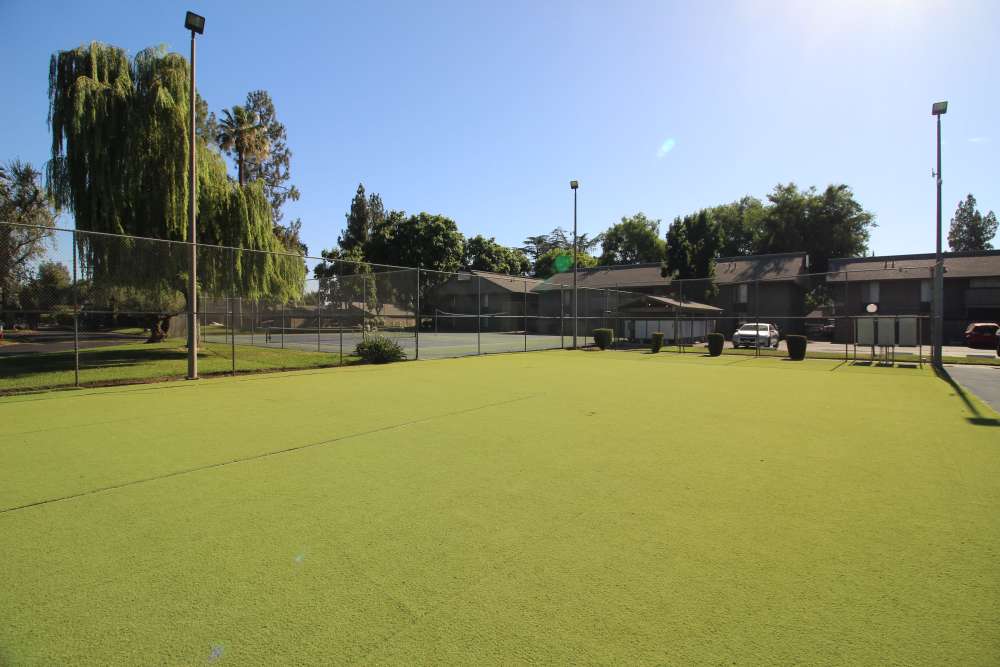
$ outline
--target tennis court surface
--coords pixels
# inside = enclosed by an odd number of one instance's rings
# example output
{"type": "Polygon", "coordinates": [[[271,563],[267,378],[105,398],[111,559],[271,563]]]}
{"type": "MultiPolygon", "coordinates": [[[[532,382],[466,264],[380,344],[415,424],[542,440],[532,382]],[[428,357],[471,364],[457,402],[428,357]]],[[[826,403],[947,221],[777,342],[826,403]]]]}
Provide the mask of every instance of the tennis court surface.
{"type": "Polygon", "coordinates": [[[553,351],[9,397],[0,401],[0,664],[132,664],[547,663],[988,665],[1000,661],[1000,415],[926,370],[854,367],[837,362],[618,353],[553,351]]]}

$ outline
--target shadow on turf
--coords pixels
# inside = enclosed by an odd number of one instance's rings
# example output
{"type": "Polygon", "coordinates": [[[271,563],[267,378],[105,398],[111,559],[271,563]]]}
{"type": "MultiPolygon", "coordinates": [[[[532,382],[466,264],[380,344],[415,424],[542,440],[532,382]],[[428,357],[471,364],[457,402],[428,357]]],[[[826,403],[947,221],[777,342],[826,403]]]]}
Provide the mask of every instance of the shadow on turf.
{"type": "MultiPolygon", "coordinates": [[[[187,356],[185,351],[181,348],[166,349],[160,348],[145,348],[136,346],[135,348],[112,350],[89,349],[81,354],[81,370],[104,368],[133,366],[154,361],[184,360],[187,356]]],[[[47,372],[72,371],[74,367],[74,352],[57,352],[33,355],[29,354],[9,357],[0,361],[5,377],[19,377],[47,372]]]]}
{"type": "Polygon", "coordinates": [[[946,382],[962,400],[965,404],[967,408],[975,416],[966,418],[968,422],[975,425],[993,427],[1000,427],[1000,419],[993,418],[984,416],[978,409],[973,401],[970,400],[968,395],[964,388],[956,382],[944,368],[934,368],[935,375],[940,379],[946,382]]]}

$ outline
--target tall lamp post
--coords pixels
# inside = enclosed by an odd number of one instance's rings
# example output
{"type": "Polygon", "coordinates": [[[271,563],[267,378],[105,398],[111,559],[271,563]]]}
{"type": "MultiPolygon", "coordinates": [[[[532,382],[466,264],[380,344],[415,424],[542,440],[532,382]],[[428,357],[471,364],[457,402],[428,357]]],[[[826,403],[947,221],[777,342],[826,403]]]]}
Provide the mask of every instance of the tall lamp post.
{"type": "Polygon", "coordinates": [[[577,287],[578,251],[577,220],[577,199],[578,181],[570,180],[570,186],[573,191],[573,199],[574,203],[573,212],[573,234],[574,238],[573,247],[573,349],[577,349],[578,295],[577,287]]]}
{"type": "Polygon", "coordinates": [[[184,27],[191,31],[190,55],[189,124],[189,212],[188,241],[190,245],[190,257],[188,295],[188,369],[187,380],[198,380],[198,324],[197,301],[198,297],[197,284],[197,251],[196,198],[197,192],[196,169],[196,105],[195,66],[196,60],[195,35],[204,33],[205,18],[188,10],[185,19],[184,27]]]}
{"type": "Polygon", "coordinates": [[[941,150],[941,116],[947,112],[948,104],[947,100],[932,104],[932,115],[936,117],[937,143],[937,165],[934,174],[936,181],[936,250],[933,280],[932,341],[932,364],[939,367],[942,363],[943,323],[943,276],[944,272],[942,250],[942,225],[941,221],[942,199],[941,150]]]}

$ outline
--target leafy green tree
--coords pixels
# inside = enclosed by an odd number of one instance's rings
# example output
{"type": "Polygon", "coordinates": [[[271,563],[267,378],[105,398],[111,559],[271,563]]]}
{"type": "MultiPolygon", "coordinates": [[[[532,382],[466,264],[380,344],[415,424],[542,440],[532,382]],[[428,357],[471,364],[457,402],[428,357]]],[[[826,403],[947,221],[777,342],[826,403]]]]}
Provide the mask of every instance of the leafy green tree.
{"type": "Polygon", "coordinates": [[[290,169],[292,153],[287,144],[287,132],[285,126],[278,120],[275,106],[268,92],[264,90],[255,90],[248,93],[245,108],[257,117],[268,146],[267,155],[261,156],[252,154],[247,156],[246,167],[248,180],[262,180],[265,194],[270,202],[275,222],[279,222],[283,219],[282,208],[287,200],[296,201],[300,198],[300,191],[293,185],[286,185],[290,178],[290,169]]]}
{"type": "Polygon", "coordinates": [[[454,221],[444,216],[424,212],[408,216],[402,211],[391,211],[374,229],[371,237],[365,246],[364,255],[367,260],[377,264],[386,264],[404,267],[416,267],[443,272],[453,272],[461,268],[464,248],[464,240],[454,221]]]}
{"type": "Polygon", "coordinates": [[[210,112],[206,101],[196,92],[196,136],[210,146],[218,148],[219,122],[214,112],[210,112]]]}
{"type": "Polygon", "coordinates": [[[697,286],[693,285],[684,289],[688,295],[709,298],[716,293],[716,287],[710,279],[714,278],[715,261],[724,240],[721,226],[705,209],[697,213],[675,219],[668,229],[666,244],[666,259],[661,265],[661,276],[681,279],[709,279],[697,286]]]}
{"type": "Polygon", "coordinates": [[[37,328],[43,312],[56,310],[60,306],[71,303],[71,279],[69,271],[65,265],[57,262],[43,262],[37,266],[36,276],[26,284],[22,286],[19,300],[21,310],[26,311],[25,316],[31,328],[37,328]]]}
{"type": "MultiPolygon", "coordinates": [[[[552,248],[540,256],[534,264],[533,276],[542,279],[547,279],[558,273],[573,271],[573,256],[572,249],[552,248]]],[[[585,252],[577,252],[577,263],[579,268],[591,268],[598,265],[598,259],[585,252]]]]}
{"type": "Polygon", "coordinates": [[[875,225],[874,216],[863,208],[855,199],[852,191],[847,185],[830,185],[820,194],[814,186],[802,192],[794,183],[777,185],[768,198],[769,204],[763,217],[756,252],[760,254],[805,251],[810,257],[812,269],[821,273],[827,271],[830,258],[860,256],[866,252],[871,230],[875,225]]]}
{"type": "MultiPolygon", "coordinates": [[[[461,269],[464,249],[464,239],[455,222],[447,217],[424,212],[408,216],[402,211],[390,211],[374,229],[370,239],[365,248],[364,257],[375,264],[387,264],[400,267],[420,267],[427,270],[422,273],[420,287],[422,295],[450,280],[449,274],[461,269]]],[[[383,299],[391,299],[400,306],[410,309],[415,309],[417,292],[415,281],[401,280],[394,283],[394,295],[380,294],[383,299]]],[[[427,298],[423,296],[422,301],[427,304],[427,298]]]]}
{"type": "Polygon", "coordinates": [[[251,166],[260,164],[268,157],[270,149],[266,127],[256,112],[246,107],[237,105],[229,109],[223,110],[223,116],[219,124],[218,143],[221,149],[236,160],[238,171],[238,182],[240,186],[246,185],[251,166]]]}
{"type": "Polygon", "coordinates": [[[30,268],[35,260],[43,255],[48,241],[52,239],[52,228],[55,223],[55,215],[42,187],[40,173],[29,164],[15,160],[5,165],[0,165],[0,221],[35,226],[31,227],[0,225],[0,317],[22,284],[29,279],[30,268]]]}
{"type": "Polygon", "coordinates": [[[993,211],[989,211],[984,217],[977,207],[977,201],[970,192],[964,200],[960,201],[951,222],[948,238],[949,246],[952,251],[959,252],[985,251],[993,248],[991,241],[996,234],[998,227],[998,221],[993,211]]]}
{"type": "MultiPolygon", "coordinates": [[[[78,230],[188,241],[188,171],[189,73],[187,60],[162,48],[142,50],[130,61],[122,48],[97,43],[56,53],[51,58],[49,84],[52,159],[49,164],[49,186],[58,205],[71,209],[78,230]]],[[[241,186],[229,180],[223,158],[201,138],[196,143],[198,186],[198,243],[229,245],[243,250],[220,252],[206,250],[199,259],[199,281],[203,291],[239,292],[245,299],[294,299],[302,294],[306,269],[302,257],[276,253],[284,250],[274,233],[270,206],[260,182],[241,186]]],[[[150,244],[136,240],[80,235],[79,251],[85,276],[97,288],[126,287],[144,291],[152,302],[166,309],[178,292],[187,298],[188,251],[181,245],[150,244]]],[[[173,311],[165,310],[150,323],[151,340],[162,339],[173,311]]]]}
{"type": "Polygon", "coordinates": [[[381,310],[382,304],[378,297],[379,291],[371,264],[365,261],[361,247],[357,246],[349,250],[345,251],[338,248],[322,251],[323,262],[314,267],[314,275],[319,281],[319,292],[323,294],[325,303],[333,304],[337,310],[346,311],[356,304],[364,302],[364,312],[378,314],[381,310]]]}
{"type": "MultiPolygon", "coordinates": [[[[551,233],[528,237],[524,241],[521,250],[526,254],[531,262],[533,274],[538,275],[537,262],[544,256],[548,254],[553,250],[568,250],[572,253],[573,243],[572,235],[561,227],[557,227],[551,233]]],[[[591,237],[586,233],[578,234],[577,241],[579,254],[592,253],[593,249],[602,242],[602,235],[591,237]]],[[[543,267],[543,272],[548,270],[552,267],[543,267]]]]}
{"type": "Polygon", "coordinates": [[[286,250],[304,256],[308,254],[308,248],[301,238],[301,232],[302,222],[301,218],[297,218],[287,225],[275,225],[274,232],[282,247],[286,250]]]}
{"type": "Polygon", "coordinates": [[[621,222],[613,226],[603,233],[602,254],[599,260],[600,265],[623,265],[662,261],[665,256],[665,243],[659,236],[660,220],[649,219],[644,213],[640,212],[630,217],[622,217],[621,222]]]}
{"type": "Polygon", "coordinates": [[[549,237],[546,233],[539,235],[526,237],[523,242],[522,251],[534,265],[538,258],[550,249],[548,242],[549,237]]]}
{"type": "Polygon", "coordinates": [[[522,250],[507,248],[497,243],[493,237],[488,239],[481,235],[465,240],[463,264],[465,269],[487,271],[512,275],[526,275],[531,268],[529,260],[522,250]]]}
{"type": "Polygon", "coordinates": [[[707,210],[709,215],[719,226],[722,233],[723,241],[718,253],[723,257],[744,256],[754,254],[765,211],[763,203],[757,198],[750,196],[745,196],[739,200],[731,203],[713,207],[707,210]]]}
{"type": "Polygon", "coordinates": [[[380,197],[376,192],[366,196],[364,185],[359,183],[356,193],[351,203],[350,209],[346,216],[346,226],[344,232],[338,237],[338,244],[341,250],[349,251],[357,247],[364,249],[368,243],[375,228],[380,226],[385,221],[385,211],[380,197]]]}

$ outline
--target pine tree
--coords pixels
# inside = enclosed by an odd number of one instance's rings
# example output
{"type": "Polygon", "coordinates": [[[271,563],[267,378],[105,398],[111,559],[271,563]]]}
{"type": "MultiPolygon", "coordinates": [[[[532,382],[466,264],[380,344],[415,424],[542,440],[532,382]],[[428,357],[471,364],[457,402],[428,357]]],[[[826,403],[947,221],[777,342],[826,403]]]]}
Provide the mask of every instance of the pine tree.
{"type": "Polygon", "coordinates": [[[949,246],[952,251],[961,252],[986,251],[992,249],[992,240],[998,230],[998,221],[993,211],[989,211],[985,217],[977,208],[977,202],[973,194],[968,194],[965,200],[959,202],[955,215],[952,219],[948,236],[949,246]]]}
{"type": "Polygon", "coordinates": [[[372,226],[369,211],[369,201],[366,197],[364,185],[359,183],[355,196],[352,200],[350,210],[346,215],[346,227],[343,233],[338,239],[338,245],[342,251],[348,252],[356,248],[364,248],[371,236],[372,226]]]}

